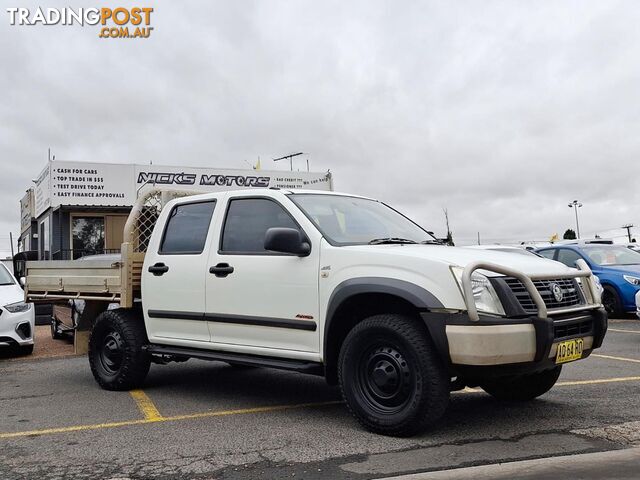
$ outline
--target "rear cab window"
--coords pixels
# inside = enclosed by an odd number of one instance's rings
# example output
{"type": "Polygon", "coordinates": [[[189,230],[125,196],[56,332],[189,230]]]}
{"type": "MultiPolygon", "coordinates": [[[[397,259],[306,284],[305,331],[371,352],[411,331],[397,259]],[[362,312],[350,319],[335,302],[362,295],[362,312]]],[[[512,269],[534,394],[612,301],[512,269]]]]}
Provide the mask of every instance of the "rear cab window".
{"type": "Polygon", "coordinates": [[[181,204],[174,206],[170,212],[160,245],[159,254],[169,255],[186,254],[201,254],[204,250],[211,220],[215,206],[215,200],[210,200],[201,202],[181,204]]]}

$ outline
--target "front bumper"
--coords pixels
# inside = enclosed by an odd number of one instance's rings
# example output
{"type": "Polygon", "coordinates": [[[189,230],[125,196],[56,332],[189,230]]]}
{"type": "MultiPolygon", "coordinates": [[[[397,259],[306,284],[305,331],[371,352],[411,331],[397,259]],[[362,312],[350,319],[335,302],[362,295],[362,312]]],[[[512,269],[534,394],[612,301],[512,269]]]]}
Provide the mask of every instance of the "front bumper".
{"type": "Polygon", "coordinates": [[[603,308],[599,308],[546,318],[534,316],[519,318],[504,318],[481,315],[478,321],[471,321],[468,315],[461,313],[440,313],[424,312],[423,318],[440,355],[449,365],[453,376],[461,372],[465,377],[476,376],[482,377],[529,373],[552,368],[555,364],[556,349],[559,342],[576,338],[584,339],[583,359],[590,354],[592,350],[601,347],[607,328],[607,315],[603,308]]]}
{"type": "Polygon", "coordinates": [[[4,309],[0,315],[0,348],[8,348],[18,346],[34,345],[35,310],[32,305],[26,312],[12,313],[4,309]]]}

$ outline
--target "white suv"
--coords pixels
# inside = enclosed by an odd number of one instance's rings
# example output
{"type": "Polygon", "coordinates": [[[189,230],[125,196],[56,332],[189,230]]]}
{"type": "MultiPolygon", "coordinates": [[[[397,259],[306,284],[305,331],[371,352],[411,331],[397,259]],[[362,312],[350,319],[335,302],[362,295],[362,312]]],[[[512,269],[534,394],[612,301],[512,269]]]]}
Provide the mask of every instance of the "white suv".
{"type": "Polygon", "coordinates": [[[13,276],[4,265],[0,264],[0,349],[12,348],[17,350],[19,353],[27,355],[33,353],[34,343],[35,310],[32,304],[24,302],[24,292],[13,276]]]}

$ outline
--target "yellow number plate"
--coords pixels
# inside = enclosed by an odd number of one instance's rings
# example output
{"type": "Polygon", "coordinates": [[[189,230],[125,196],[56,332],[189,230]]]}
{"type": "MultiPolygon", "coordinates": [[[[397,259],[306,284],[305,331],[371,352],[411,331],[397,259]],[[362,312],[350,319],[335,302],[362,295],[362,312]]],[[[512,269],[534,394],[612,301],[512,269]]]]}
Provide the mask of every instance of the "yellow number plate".
{"type": "Polygon", "coordinates": [[[556,364],[560,364],[580,359],[582,356],[583,351],[584,343],[583,339],[573,339],[558,343],[557,348],[556,361],[555,359],[556,364]]]}

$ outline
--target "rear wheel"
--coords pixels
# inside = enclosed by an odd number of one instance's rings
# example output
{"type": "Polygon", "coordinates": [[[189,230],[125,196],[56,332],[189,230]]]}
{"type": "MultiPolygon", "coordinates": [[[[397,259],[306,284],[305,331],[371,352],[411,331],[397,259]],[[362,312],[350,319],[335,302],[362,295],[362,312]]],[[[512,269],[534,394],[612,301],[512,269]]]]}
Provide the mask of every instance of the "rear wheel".
{"type": "Polygon", "coordinates": [[[92,330],[89,342],[89,358],[91,369],[95,379],[102,388],[108,390],[128,390],[140,386],[144,380],[150,368],[150,356],[142,348],[147,342],[146,333],[142,319],[136,312],[124,309],[108,310],[99,315],[92,330]]]}
{"type": "Polygon", "coordinates": [[[480,384],[482,389],[497,399],[509,401],[527,401],[532,400],[542,395],[550,390],[555,384],[562,370],[562,366],[558,366],[552,369],[527,375],[487,381],[480,384]]]}
{"type": "Polygon", "coordinates": [[[439,419],[444,413],[448,404],[450,380],[445,367],[437,356],[425,327],[409,317],[393,314],[371,316],[359,324],[347,335],[340,352],[338,376],[343,396],[349,408],[357,420],[370,431],[387,435],[406,436],[418,433],[439,419]]]}
{"type": "Polygon", "coordinates": [[[602,296],[602,302],[607,312],[611,315],[616,315],[624,313],[621,300],[618,294],[612,287],[606,286],[604,289],[602,296]]]}

